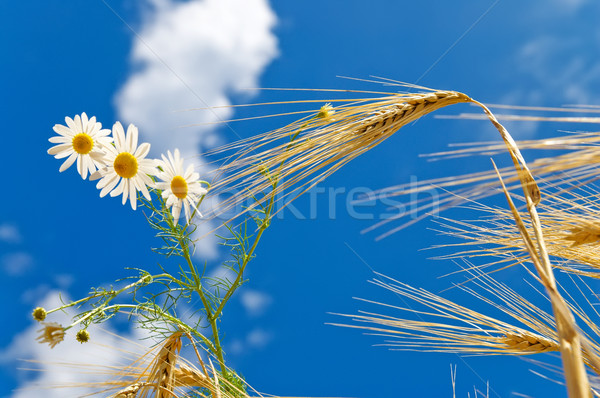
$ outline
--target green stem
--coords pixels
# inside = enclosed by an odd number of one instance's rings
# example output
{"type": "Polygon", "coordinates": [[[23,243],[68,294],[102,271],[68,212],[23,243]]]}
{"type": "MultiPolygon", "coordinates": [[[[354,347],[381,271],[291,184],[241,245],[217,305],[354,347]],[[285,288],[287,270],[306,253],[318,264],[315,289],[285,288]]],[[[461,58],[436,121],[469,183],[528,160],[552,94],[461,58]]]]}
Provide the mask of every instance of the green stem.
{"type": "MultiPolygon", "coordinates": [[[[272,191],[263,221],[260,226],[253,244],[247,253],[244,254],[244,259],[241,265],[235,280],[221,301],[220,304],[213,315],[216,320],[221,314],[226,303],[237,289],[243,276],[243,273],[253,254],[263,233],[269,225],[271,214],[273,209],[279,181],[279,175],[285,162],[285,158],[279,166],[274,180],[272,183],[272,191]]],[[[302,131],[307,127],[310,121],[316,119],[316,115],[307,121],[291,136],[290,141],[286,148],[286,153],[293,146],[294,142],[302,131]]]]}
{"type": "MultiPolygon", "coordinates": [[[[210,324],[214,342],[209,346],[217,358],[221,371],[225,375],[227,373],[224,360],[223,351],[220,341],[216,320],[213,316],[212,307],[204,292],[200,278],[195,278],[197,283],[194,289],[198,294],[206,312],[207,319],[210,324]]],[[[172,218],[161,195],[159,193],[158,197],[164,213],[169,215],[166,218],[167,223],[172,232],[177,236],[177,240],[181,249],[182,254],[186,261],[193,277],[197,276],[197,273],[192,261],[188,245],[174,223],[172,218]]]]}
{"type": "MultiPolygon", "coordinates": [[[[253,244],[247,253],[244,254],[244,259],[235,280],[221,301],[219,306],[214,312],[213,316],[216,320],[220,316],[225,305],[238,287],[243,276],[243,273],[253,254],[264,231],[267,229],[269,220],[274,205],[275,191],[274,189],[267,208],[263,222],[260,226],[253,244]]],[[[276,187],[276,182],[273,187],[276,187]]]]}
{"type": "Polygon", "coordinates": [[[141,278],[135,282],[128,285],[122,288],[117,291],[103,292],[96,292],[91,295],[81,299],[51,310],[47,311],[47,314],[50,314],[54,312],[82,304],[92,299],[108,295],[113,296],[106,301],[105,304],[111,301],[115,297],[123,292],[132,288],[138,285],[147,281],[148,276],[150,276],[152,280],[157,278],[164,277],[168,277],[168,274],[160,274],[158,275],[148,275],[141,278]]]}
{"type": "Polygon", "coordinates": [[[113,308],[134,308],[134,309],[138,307],[137,305],[129,304],[114,304],[116,305],[106,306],[102,306],[88,312],[88,314],[81,318],[76,321],[70,325],[64,328],[64,330],[67,330],[75,326],[89,318],[91,318],[101,311],[104,311],[109,310],[113,308]]]}

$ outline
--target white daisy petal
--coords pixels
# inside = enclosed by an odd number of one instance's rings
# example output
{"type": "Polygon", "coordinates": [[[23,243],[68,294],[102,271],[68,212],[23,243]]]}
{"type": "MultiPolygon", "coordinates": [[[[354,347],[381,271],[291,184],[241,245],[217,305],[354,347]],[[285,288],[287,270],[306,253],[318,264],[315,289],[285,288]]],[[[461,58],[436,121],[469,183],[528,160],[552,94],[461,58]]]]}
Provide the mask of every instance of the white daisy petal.
{"type": "Polygon", "coordinates": [[[126,179],[121,179],[120,183],[117,186],[114,190],[110,192],[110,196],[113,197],[123,194],[124,190],[124,187],[126,183],[126,179]]]}
{"type": "Polygon", "coordinates": [[[88,133],[91,135],[97,136],[101,128],[101,124],[99,123],[93,123],[89,122],[91,123],[90,126],[88,133]]]}
{"type": "Polygon", "coordinates": [[[110,177],[108,176],[105,178],[106,182],[104,186],[102,188],[100,195],[100,197],[104,197],[107,193],[114,189],[117,184],[120,180],[119,176],[115,174],[114,176],[110,177]]]}
{"type": "Polygon", "coordinates": [[[127,201],[128,196],[129,198],[129,192],[130,180],[128,179],[124,179],[123,190],[122,203],[124,206],[127,201]]]}
{"type": "MultiPolygon", "coordinates": [[[[81,115],[82,131],[85,131],[83,126],[87,126],[89,120],[86,113],[84,111],[81,115]]],[[[96,122],[95,121],[92,123],[89,124],[93,126],[93,124],[96,122]]]]}
{"type": "Polygon", "coordinates": [[[150,193],[149,192],[145,183],[141,183],[140,185],[141,185],[138,189],[142,194],[145,198],[146,200],[150,201],[151,199],[150,193]]]}
{"type": "Polygon", "coordinates": [[[169,207],[173,206],[179,199],[174,195],[170,193],[167,199],[166,206],[169,207]]]}
{"type": "Polygon", "coordinates": [[[77,114],[74,118],[74,120],[76,128],[77,133],[80,133],[84,131],[81,120],[81,117],[78,115],[77,114]]]}
{"type": "Polygon", "coordinates": [[[105,154],[104,154],[100,152],[93,152],[89,154],[89,155],[91,159],[98,162],[102,162],[105,158],[105,154]]]}
{"type": "Polygon", "coordinates": [[[201,213],[200,212],[196,206],[196,203],[199,201],[196,199],[194,200],[189,200],[188,202],[191,207],[196,213],[197,217],[202,217],[201,213]]]}
{"type": "Polygon", "coordinates": [[[120,152],[125,151],[125,134],[122,126],[120,122],[117,121],[113,126],[112,132],[116,149],[120,152]]]}
{"type": "Polygon", "coordinates": [[[58,134],[62,136],[69,137],[71,137],[75,135],[72,130],[67,127],[63,125],[56,124],[53,128],[54,131],[58,134]]]}
{"type": "Polygon", "coordinates": [[[137,158],[145,158],[148,153],[149,153],[151,145],[147,143],[142,143],[137,149],[134,154],[137,158]]]}
{"type": "Polygon", "coordinates": [[[173,206],[172,208],[172,212],[173,218],[175,223],[177,223],[179,219],[181,211],[181,201],[177,201],[173,206]]]}
{"type": "Polygon", "coordinates": [[[190,208],[187,202],[184,202],[184,212],[187,223],[188,222],[190,221],[190,208]]]}
{"type": "Polygon", "coordinates": [[[82,177],[84,180],[87,176],[89,171],[89,175],[95,171],[95,168],[93,162],[90,158],[89,156],[85,156],[83,157],[82,158],[83,168],[84,168],[82,177]]]}
{"type": "MultiPolygon", "coordinates": [[[[186,179],[190,178],[190,180],[195,173],[193,172],[194,168],[193,164],[190,164],[187,168],[184,174],[184,176],[186,179]]],[[[196,179],[200,178],[199,177],[199,174],[198,176],[196,179]]]]}
{"type": "Polygon", "coordinates": [[[62,172],[72,165],[78,157],[78,154],[73,152],[61,166],[59,169],[59,172],[62,172]]]}
{"type": "Polygon", "coordinates": [[[65,116],[65,121],[70,130],[71,130],[76,133],[77,133],[77,127],[75,123],[72,118],[66,117],[65,116]]]}
{"type": "Polygon", "coordinates": [[[136,210],[137,201],[137,197],[136,193],[137,191],[135,185],[132,181],[129,181],[129,192],[130,202],[133,210],[136,210]]]}
{"type": "MultiPolygon", "coordinates": [[[[93,181],[98,179],[102,177],[102,170],[99,170],[97,171],[91,175],[90,176],[90,181],[93,181]]],[[[102,180],[98,183],[99,184],[102,180]]]]}
{"type": "Polygon", "coordinates": [[[152,180],[147,174],[141,173],[140,172],[139,177],[145,185],[152,187],[155,184],[152,180]]]}
{"type": "Polygon", "coordinates": [[[132,124],[131,123],[128,127],[127,131],[126,142],[126,148],[125,150],[131,153],[135,153],[138,142],[138,129],[132,124]]]}
{"type": "MultiPolygon", "coordinates": [[[[78,173],[83,177],[84,172],[83,167],[82,156],[77,156],[76,166],[77,168],[78,173]]],[[[87,173],[87,170],[86,171],[87,173]]]]}
{"type": "Polygon", "coordinates": [[[54,136],[50,138],[49,137],[49,142],[54,143],[68,143],[72,142],[72,139],[68,137],[60,136],[54,136]]]}
{"type": "Polygon", "coordinates": [[[60,144],[50,148],[47,152],[48,154],[52,155],[56,155],[63,151],[70,149],[73,146],[70,144],[60,144]]]}

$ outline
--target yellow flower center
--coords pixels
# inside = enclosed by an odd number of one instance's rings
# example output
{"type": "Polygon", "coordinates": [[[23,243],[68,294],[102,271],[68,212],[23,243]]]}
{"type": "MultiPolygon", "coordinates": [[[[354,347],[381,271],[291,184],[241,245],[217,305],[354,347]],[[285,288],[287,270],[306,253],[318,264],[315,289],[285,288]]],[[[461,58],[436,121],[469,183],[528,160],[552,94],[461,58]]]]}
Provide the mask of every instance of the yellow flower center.
{"type": "Polygon", "coordinates": [[[171,189],[173,193],[177,198],[181,199],[185,199],[187,195],[188,191],[188,185],[186,181],[183,177],[179,176],[175,176],[172,180],[171,183],[171,189]]]}
{"type": "Polygon", "coordinates": [[[88,134],[84,133],[79,133],[73,137],[72,142],[73,148],[77,153],[82,154],[88,154],[92,150],[94,143],[93,139],[88,134]]]}
{"type": "Polygon", "coordinates": [[[114,168],[116,172],[120,177],[127,178],[131,178],[137,175],[138,167],[138,163],[136,158],[131,154],[126,152],[122,152],[116,157],[114,161],[114,168]]]}

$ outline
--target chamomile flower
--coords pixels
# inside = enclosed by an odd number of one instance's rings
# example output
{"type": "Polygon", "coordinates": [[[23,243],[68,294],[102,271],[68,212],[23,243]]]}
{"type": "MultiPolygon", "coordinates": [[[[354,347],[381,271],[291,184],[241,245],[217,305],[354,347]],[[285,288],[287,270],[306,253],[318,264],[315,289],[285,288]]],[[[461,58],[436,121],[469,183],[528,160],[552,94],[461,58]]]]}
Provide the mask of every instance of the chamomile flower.
{"type": "Polygon", "coordinates": [[[60,324],[53,322],[48,323],[43,323],[43,328],[38,331],[41,334],[35,339],[42,343],[48,343],[52,349],[53,348],[64,339],[65,334],[65,330],[60,324]]]}
{"type": "Polygon", "coordinates": [[[83,179],[87,178],[88,171],[91,174],[103,166],[104,148],[110,145],[112,140],[109,136],[110,130],[101,128],[101,123],[97,122],[95,117],[88,119],[86,112],[76,116],[72,119],[69,117],[64,118],[68,126],[57,124],[52,129],[59,135],[49,138],[50,143],[58,144],[48,150],[48,154],[55,156],[58,160],[67,157],[58,171],[62,172],[68,168],[76,161],[77,163],[77,170],[83,179]]]}
{"type": "Polygon", "coordinates": [[[38,307],[33,310],[32,315],[35,320],[39,322],[43,321],[46,317],[47,316],[47,312],[44,308],[40,307],[38,307]]]}
{"type": "Polygon", "coordinates": [[[81,343],[84,343],[89,341],[90,336],[88,331],[84,329],[80,329],[76,334],[76,340],[81,343]]]}
{"type": "Polygon", "coordinates": [[[335,111],[330,103],[326,103],[326,104],[322,106],[316,116],[318,119],[322,119],[327,122],[335,121],[334,120],[332,115],[336,112],[335,111]]]}
{"type": "Polygon", "coordinates": [[[208,192],[206,188],[202,186],[199,180],[199,174],[194,172],[194,168],[191,163],[184,171],[183,160],[178,149],[175,150],[173,155],[169,150],[167,153],[168,157],[162,156],[162,160],[159,164],[163,170],[156,176],[162,181],[156,183],[156,187],[162,190],[162,196],[166,201],[166,206],[170,207],[175,223],[179,222],[178,221],[183,207],[187,223],[189,223],[191,216],[191,207],[201,216],[196,207],[202,196],[208,192]]]}
{"type": "Polygon", "coordinates": [[[147,187],[153,185],[151,177],[158,172],[155,165],[155,161],[146,157],[150,149],[150,144],[144,142],[138,146],[138,129],[132,123],[128,126],[126,135],[120,122],[115,122],[112,131],[115,145],[106,147],[105,162],[106,166],[91,175],[89,180],[95,180],[101,178],[96,187],[101,190],[100,197],[104,197],[108,192],[113,197],[122,195],[122,204],[126,203],[129,196],[132,209],[135,210],[137,205],[137,191],[141,192],[147,200],[151,200],[147,187]]]}

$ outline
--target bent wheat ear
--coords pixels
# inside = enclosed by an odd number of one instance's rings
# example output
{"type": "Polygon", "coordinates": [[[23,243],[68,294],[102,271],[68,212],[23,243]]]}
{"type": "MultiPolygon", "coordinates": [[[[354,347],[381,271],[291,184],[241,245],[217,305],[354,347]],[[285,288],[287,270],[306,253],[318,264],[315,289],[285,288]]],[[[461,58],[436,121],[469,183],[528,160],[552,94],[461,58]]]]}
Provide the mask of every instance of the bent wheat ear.
{"type": "Polygon", "coordinates": [[[292,200],[355,158],[384,141],[404,126],[438,109],[455,104],[474,102],[471,98],[464,94],[452,91],[434,91],[418,94],[398,94],[355,105],[346,105],[334,108],[334,113],[325,120],[316,115],[309,119],[302,120],[270,133],[260,136],[256,140],[243,143],[235,156],[235,160],[221,167],[218,171],[229,176],[212,187],[212,195],[218,195],[228,190],[235,190],[239,193],[222,202],[217,212],[219,214],[239,205],[249,199],[256,199],[259,203],[251,203],[242,213],[255,207],[267,200],[263,193],[273,190],[292,200]]]}

